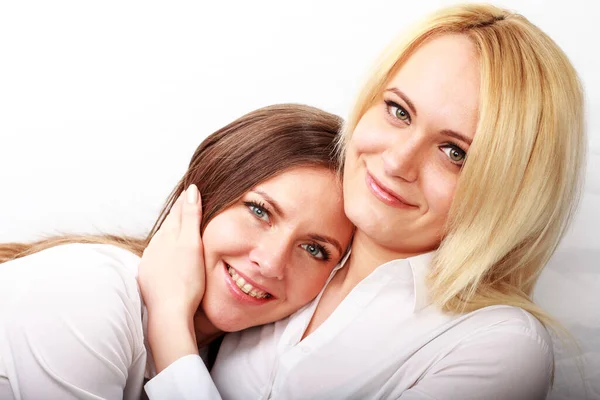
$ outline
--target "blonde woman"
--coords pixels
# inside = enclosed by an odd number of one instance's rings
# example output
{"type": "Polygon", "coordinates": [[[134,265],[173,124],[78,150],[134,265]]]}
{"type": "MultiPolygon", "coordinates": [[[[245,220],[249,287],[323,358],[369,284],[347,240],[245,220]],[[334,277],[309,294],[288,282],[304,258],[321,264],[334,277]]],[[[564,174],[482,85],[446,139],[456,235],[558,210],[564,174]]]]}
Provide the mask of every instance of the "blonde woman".
{"type": "MultiPolygon", "coordinates": [[[[584,153],[582,90],[577,75],[567,57],[548,36],[522,16],[493,6],[472,4],[443,9],[389,45],[360,92],[344,130],[341,144],[345,213],[357,227],[350,256],[313,303],[283,321],[226,336],[211,374],[223,398],[326,399],[544,399],[552,382],[553,356],[548,330],[553,321],[530,300],[537,277],[564,234],[578,198],[584,153]]],[[[163,393],[178,393],[178,398],[196,398],[193,390],[183,392],[181,382],[203,384],[198,377],[203,367],[192,354],[173,363],[149,384],[163,393]]],[[[172,313],[164,322],[181,327],[182,314],[172,313]]],[[[170,344],[157,340],[157,349],[168,351],[170,344]]],[[[173,297],[182,292],[173,284],[173,297]]]]}

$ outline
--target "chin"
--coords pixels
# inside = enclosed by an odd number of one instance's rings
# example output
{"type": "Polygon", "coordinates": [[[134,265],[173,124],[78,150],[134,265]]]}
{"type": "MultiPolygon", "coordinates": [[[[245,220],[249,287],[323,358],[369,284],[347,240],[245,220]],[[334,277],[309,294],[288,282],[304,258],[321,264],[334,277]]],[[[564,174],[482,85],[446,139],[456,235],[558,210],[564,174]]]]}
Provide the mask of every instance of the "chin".
{"type": "Polygon", "coordinates": [[[421,254],[435,249],[439,244],[439,239],[437,235],[423,234],[423,228],[418,225],[415,220],[404,220],[396,218],[371,204],[360,204],[355,201],[354,204],[349,204],[345,209],[346,215],[359,230],[374,243],[387,249],[402,254],[421,254]]]}
{"type": "Polygon", "coordinates": [[[237,315],[233,315],[225,313],[206,313],[207,317],[214,326],[221,331],[226,332],[236,332],[247,328],[252,325],[247,321],[237,315]]]}
{"type": "Polygon", "coordinates": [[[357,228],[366,233],[371,234],[382,230],[382,227],[391,220],[388,216],[372,204],[371,204],[363,198],[362,199],[358,196],[353,196],[351,197],[347,197],[344,206],[344,210],[347,217],[357,228]]]}
{"type": "Polygon", "coordinates": [[[244,325],[247,324],[248,317],[241,313],[229,304],[219,298],[214,298],[206,295],[201,304],[201,308],[206,319],[216,328],[224,332],[233,332],[241,330],[248,327],[244,325]]]}

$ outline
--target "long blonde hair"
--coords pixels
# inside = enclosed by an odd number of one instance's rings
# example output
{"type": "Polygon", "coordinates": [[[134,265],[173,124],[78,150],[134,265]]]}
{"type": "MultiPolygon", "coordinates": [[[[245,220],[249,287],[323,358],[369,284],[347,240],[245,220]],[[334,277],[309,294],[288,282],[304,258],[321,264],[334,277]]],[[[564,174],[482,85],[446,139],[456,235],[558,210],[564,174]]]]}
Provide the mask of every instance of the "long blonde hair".
{"type": "Polygon", "coordinates": [[[339,144],[341,155],[359,120],[381,94],[384,87],[416,49],[429,39],[445,34],[464,34],[473,42],[478,52],[481,72],[481,98],[477,131],[460,175],[444,238],[435,256],[429,282],[432,302],[447,312],[462,313],[497,304],[513,305],[528,311],[546,325],[553,325],[551,320],[531,299],[535,282],[563,235],[577,205],[583,174],[585,143],[582,89],[575,70],[563,52],[548,36],[522,16],[490,5],[466,4],[443,9],[416,26],[409,35],[403,35],[393,42],[379,60],[362,89],[349,117],[339,144]]]}

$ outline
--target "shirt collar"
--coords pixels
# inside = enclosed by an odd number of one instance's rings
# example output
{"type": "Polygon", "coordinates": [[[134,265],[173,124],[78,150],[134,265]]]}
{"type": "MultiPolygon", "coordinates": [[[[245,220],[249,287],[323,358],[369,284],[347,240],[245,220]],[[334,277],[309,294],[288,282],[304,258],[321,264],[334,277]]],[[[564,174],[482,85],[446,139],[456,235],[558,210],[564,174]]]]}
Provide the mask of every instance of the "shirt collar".
{"type": "Polygon", "coordinates": [[[417,256],[411,257],[407,259],[411,268],[413,277],[414,291],[414,297],[413,312],[418,312],[430,304],[429,293],[429,288],[428,290],[426,279],[429,273],[434,252],[429,252],[417,256]]]}
{"type": "MultiPolygon", "coordinates": [[[[394,264],[398,262],[408,262],[411,269],[413,282],[414,294],[413,312],[417,312],[429,305],[429,292],[426,280],[430,270],[431,263],[433,258],[434,252],[430,252],[404,259],[398,259],[390,262],[394,264]]],[[[338,270],[344,266],[350,255],[351,251],[350,249],[337,266],[333,270],[327,282],[326,286],[338,270]]]]}

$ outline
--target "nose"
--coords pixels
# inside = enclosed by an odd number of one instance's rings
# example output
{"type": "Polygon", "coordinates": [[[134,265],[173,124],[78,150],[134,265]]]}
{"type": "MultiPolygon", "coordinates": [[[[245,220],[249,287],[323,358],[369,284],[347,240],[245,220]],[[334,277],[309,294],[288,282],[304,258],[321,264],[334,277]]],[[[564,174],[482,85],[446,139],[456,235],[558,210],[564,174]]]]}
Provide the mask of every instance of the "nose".
{"type": "Polygon", "coordinates": [[[286,267],[290,252],[290,248],[289,239],[283,235],[276,233],[272,235],[267,235],[254,246],[249,255],[250,261],[258,267],[261,275],[267,278],[274,278],[280,280],[284,278],[286,267]]]}
{"type": "Polygon", "coordinates": [[[417,180],[422,161],[422,140],[414,133],[409,137],[401,137],[392,143],[382,154],[384,172],[390,176],[399,178],[407,182],[413,182],[417,180]]]}

